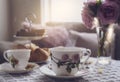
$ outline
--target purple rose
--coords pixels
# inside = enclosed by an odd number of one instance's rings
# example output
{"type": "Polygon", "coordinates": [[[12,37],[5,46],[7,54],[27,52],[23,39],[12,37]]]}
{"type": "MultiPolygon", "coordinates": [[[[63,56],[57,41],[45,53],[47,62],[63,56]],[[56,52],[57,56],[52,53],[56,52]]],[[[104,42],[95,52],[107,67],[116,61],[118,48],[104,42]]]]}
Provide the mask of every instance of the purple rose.
{"type": "Polygon", "coordinates": [[[72,61],[76,63],[80,60],[80,58],[79,54],[76,54],[72,56],[72,61]]]}
{"type": "Polygon", "coordinates": [[[93,27],[93,22],[95,15],[96,17],[97,9],[98,7],[96,6],[98,6],[96,0],[89,0],[88,2],[84,3],[85,5],[83,8],[82,14],[82,18],[83,22],[87,28],[92,29],[93,28],[92,25],[93,27]]]}
{"type": "Polygon", "coordinates": [[[88,7],[84,7],[84,8],[81,15],[82,15],[82,18],[83,22],[87,28],[91,29],[93,25],[94,15],[93,17],[93,12],[90,11],[88,7]]]}
{"type": "Polygon", "coordinates": [[[120,4],[120,0],[107,0],[105,1],[109,1],[116,2],[118,4],[120,4]]]}
{"type": "Polygon", "coordinates": [[[98,19],[100,20],[100,24],[103,25],[107,25],[108,24],[117,22],[117,20],[119,16],[119,5],[118,4],[114,2],[107,1],[101,4],[99,9],[98,10],[98,19]]]}
{"type": "Polygon", "coordinates": [[[63,56],[62,54],[62,60],[65,61],[69,59],[69,58],[68,54],[64,54],[63,56]]]}

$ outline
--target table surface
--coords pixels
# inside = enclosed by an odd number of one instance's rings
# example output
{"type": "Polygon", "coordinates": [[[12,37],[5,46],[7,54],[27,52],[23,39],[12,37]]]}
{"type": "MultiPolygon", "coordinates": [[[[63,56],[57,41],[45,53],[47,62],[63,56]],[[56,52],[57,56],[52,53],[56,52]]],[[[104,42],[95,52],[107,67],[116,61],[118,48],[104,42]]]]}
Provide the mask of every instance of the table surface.
{"type": "Polygon", "coordinates": [[[28,73],[22,74],[10,74],[2,72],[0,74],[0,82],[120,82],[120,61],[112,60],[112,63],[110,65],[102,66],[102,69],[101,66],[92,64],[90,67],[90,70],[88,74],[79,78],[75,79],[54,79],[46,76],[40,72],[40,68],[34,70],[28,73]],[[100,71],[101,70],[103,71],[100,71]]]}

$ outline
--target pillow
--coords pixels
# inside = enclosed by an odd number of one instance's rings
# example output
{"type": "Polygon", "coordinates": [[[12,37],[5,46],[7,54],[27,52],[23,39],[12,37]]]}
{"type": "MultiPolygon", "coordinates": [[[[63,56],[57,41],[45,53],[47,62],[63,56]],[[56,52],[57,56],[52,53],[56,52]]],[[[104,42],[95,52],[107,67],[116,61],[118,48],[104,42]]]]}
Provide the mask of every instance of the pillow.
{"type": "Polygon", "coordinates": [[[97,45],[98,47],[97,37],[96,33],[80,33],[76,31],[72,31],[72,33],[74,36],[78,36],[77,37],[76,45],[74,45],[78,47],[82,47],[86,48],[91,49],[92,54],[91,55],[91,56],[96,57],[97,55],[97,45]]]}
{"type": "Polygon", "coordinates": [[[49,36],[47,37],[46,37],[40,40],[36,40],[32,41],[32,42],[42,48],[46,48],[47,47],[48,48],[60,46],[65,46],[69,43],[71,42],[69,38],[70,38],[69,35],[68,31],[67,30],[67,29],[62,26],[57,26],[59,27],[47,27],[45,28],[47,33],[45,33],[49,36]]]}

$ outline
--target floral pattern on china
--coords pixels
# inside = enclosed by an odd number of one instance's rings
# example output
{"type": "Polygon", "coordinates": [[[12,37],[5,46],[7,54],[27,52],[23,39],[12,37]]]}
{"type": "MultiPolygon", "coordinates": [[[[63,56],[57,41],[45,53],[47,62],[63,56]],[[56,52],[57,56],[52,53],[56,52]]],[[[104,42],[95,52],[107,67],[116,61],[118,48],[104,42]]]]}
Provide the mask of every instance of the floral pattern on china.
{"type": "Polygon", "coordinates": [[[13,68],[15,68],[15,66],[19,63],[18,59],[17,59],[12,55],[13,56],[9,57],[9,59],[13,68]]]}
{"type": "Polygon", "coordinates": [[[52,60],[56,63],[58,67],[66,65],[67,66],[66,69],[68,73],[71,73],[72,69],[77,67],[79,70],[80,59],[79,54],[74,54],[71,59],[69,56],[69,54],[63,54],[61,58],[62,59],[59,59],[51,55],[51,60],[52,60]],[[57,60],[57,61],[56,62],[56,60],[57,60]]]}

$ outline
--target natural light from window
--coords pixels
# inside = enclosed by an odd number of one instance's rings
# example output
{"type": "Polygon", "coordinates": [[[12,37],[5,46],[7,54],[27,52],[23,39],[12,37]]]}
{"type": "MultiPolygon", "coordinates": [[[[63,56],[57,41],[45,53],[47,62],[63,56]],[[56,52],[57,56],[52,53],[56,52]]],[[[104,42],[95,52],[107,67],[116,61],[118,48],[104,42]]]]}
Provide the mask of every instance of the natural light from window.
{"type": "Polygon", "coordinates": [[[50,21],[51,22],[82,22],[81,16],[81,12],[83,5],[84,0],[43,0],[44,5],[42,6],[44,6],[43,9],[44,7],[43,12],[44,10],[43,15],[43,21],[46,22],[50,21]]]}

